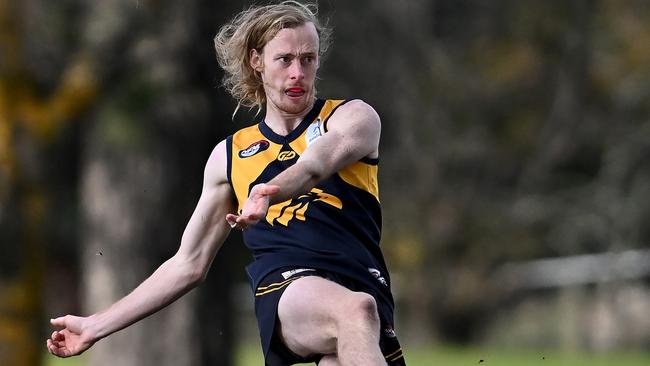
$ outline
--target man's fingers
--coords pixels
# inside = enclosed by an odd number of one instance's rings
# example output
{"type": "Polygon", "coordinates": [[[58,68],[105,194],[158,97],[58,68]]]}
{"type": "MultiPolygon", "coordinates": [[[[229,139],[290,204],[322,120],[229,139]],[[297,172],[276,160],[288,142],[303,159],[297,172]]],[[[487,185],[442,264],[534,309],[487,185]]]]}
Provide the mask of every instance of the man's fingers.
{"type": "Polygon", "coordinates": [[[247,216],[238,216],[227,213],[226,220],[231,227],[232,228],[237,228],[242,229],[255,224],[265,216],[258,214],[251,214],[247,216]]]}
{"type": "Polygon", "coordinates": [[[58,356],[56,349],[54,345],[50,343],[49,342],[47,347],[49,352],[49,353],[53,355],[58,356]]]}
{"type": "Polygon", "coordinates": [[[233,214],[227,214],[226,216],[226,220],[228,224],[229,224],[231,228],[235,228],[237,226],[237,222],[238,216],[237,216],[233,214]]]}
{"type": "Polygon", "coordinates": [[[59,343],[55,343],[51,340],[49,338],[46,342],[47,347],[49,352],[54,355],[60,357],[65,357],[69,356],[64,348],[64,346],[59,343]]]}
{"type": "Polygon", "coordinates": [[[249,220],[245,219],[244,217],[231,214],[227,214],[226,216],[226,220],[232,229],[235,229],[244,230],[248,225],[249,220]]]}
{"type": "Polygon", "coordinates": [[[265,213],[251,213],[251,214],[244,216],[243,215],[238,218],[237,221],[238,226],[245,227],[251,226],[256,224],[265,217],[265,213]]]}

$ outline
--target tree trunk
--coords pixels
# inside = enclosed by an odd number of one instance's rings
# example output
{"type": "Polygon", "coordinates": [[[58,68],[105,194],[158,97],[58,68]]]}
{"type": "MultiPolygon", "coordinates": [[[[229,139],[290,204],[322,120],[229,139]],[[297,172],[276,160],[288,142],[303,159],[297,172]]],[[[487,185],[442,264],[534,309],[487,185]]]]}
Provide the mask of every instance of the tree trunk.
{"type": "MultiPolygon", "coordinates": [[[[104,57],[105,96],[87,124],[83,136],[82,180],[81,184],[83,297],[86,314],[100,311],[127,294],[176,251],[184,228],[200,195],[204,166],[211,150],[235,126],[230,121],[225,95],[219,94],[216,86],[220,77],[212,46],[212,38],[219,24],[217,4],[198,1],[145,3],[133,7],[114,2],[96,2],[89,12],[87,46],[104,57]],[[124,21],[117,30],[105,20],[116,16],[124,21]],[[218,120],[230,122],[215,126],[218,120]]],[[[158,313],[98,343],[89,352],[89,365],[232,365],[233,333],[229,295],[232,283],[223,275],[236,270],[238,261],[216,259],[220,267],[212,271],[206,283],[158,313]]]]}

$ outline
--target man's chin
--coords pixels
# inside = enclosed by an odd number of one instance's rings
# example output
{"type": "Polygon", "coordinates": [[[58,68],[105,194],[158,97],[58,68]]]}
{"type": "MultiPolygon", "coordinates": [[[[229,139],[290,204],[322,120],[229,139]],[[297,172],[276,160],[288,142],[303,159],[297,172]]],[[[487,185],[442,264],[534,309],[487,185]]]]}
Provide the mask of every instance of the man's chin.
{"type": "Polygon", "coordinates": [[[311,107],[312,98],[305,95],[299,98],[287,98],[280,106],[283,111],[287,113],[296,114],[303,112],[311,107]]]}

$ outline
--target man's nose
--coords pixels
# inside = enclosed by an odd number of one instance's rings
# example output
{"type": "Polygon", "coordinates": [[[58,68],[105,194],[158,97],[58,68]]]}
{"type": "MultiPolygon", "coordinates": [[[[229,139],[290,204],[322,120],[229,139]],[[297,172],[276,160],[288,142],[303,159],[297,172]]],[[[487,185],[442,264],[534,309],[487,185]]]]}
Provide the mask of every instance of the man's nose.
{"type": "Polygon", "coordinates": [[[295,59],[292,63],[290,67],[290,78],[296,80],[300,80],[304,78],[304,70],[303,66],[300,61],[301,60],[295,59]]]}

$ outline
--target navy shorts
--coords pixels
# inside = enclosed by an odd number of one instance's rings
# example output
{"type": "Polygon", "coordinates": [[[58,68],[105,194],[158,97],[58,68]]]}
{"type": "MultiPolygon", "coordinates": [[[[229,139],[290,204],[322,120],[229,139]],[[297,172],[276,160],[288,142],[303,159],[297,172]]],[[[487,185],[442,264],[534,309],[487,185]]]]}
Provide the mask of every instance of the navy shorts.
{"type": "Polygon", "coordinates": [[[318,276],[330,280],[356,292],[366,292],[375,298],[381,327],[380,348],[389,366],[405,366],[405,362],[400,345],[393,329],[393,321],[392,306],[381,301],[381,297],[377,296],[376,290],[368,287],[348,277],[335,273],[318,269],[304,268],[281,268],[267,275],[261,282],[255,292],[255,310],[258,322],[266,366],[283,366],[301,363],[318,362],[324,355],[315,355],[305,358],[297,355],[286,347],[276,332],[277,314],[278,303],[283,292],[291,282],[306,276],[318,276]]]}

